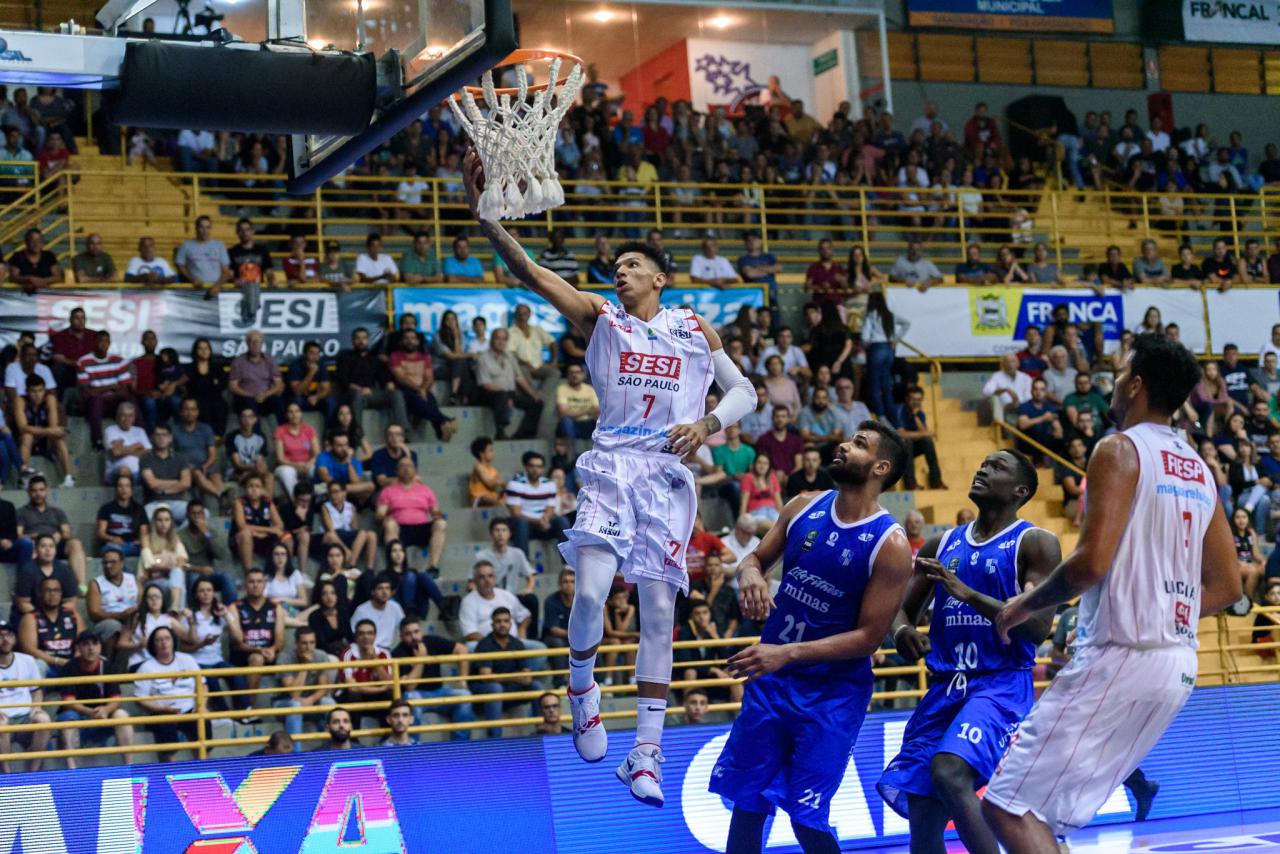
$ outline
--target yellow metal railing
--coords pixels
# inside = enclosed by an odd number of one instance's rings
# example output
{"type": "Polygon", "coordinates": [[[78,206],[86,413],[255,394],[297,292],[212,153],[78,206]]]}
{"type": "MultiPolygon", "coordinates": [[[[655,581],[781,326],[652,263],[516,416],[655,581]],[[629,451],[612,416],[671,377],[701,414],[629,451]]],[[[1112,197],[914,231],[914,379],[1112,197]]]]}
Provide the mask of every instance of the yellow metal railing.
{"type": "MultiPolygon", "coordinates": [[[[1023,249],[1044,241],[1059,265],[1101,261],[1106,241],[1118,243],[1127,257],[1137,254],[1142,238],[1162,239],[1166,255],[1182,240],[1203,248],[1215,236],[1228,234],[1238,255],[1247,239],[1266,240],[1277,228],[1274,192],[1247,195],[1138,193],[1110,187],[1087,192],[946,187],[914,188],[853,186],[842,178],[831,184],[765,184],[587,181],[564,179],[565,205],[519,223],[521,239],[536,247],[551,227],[565,228],[570,245],[587,258],[596,233],[606,233],[615,240],[642,238],[651,227],[663,230],[668,245],[681,260],[694,253],[709,230],[721,239],[724,255],[736,256],[747,233],[759,233],[766,249],[785,263],[806,264],[814,258],[816,238],[829,235],[842,247],[861,243],[876,264],[889,264],[913,237],[927,244],[929,257],[942,264],[963,261],[965,242],[982,241],[990,258],[999,244],[1023,249]]],[[[448,255],[454,235],[475,233],[458,178],[415,178],[348,176],[304,196],[285,195],[283,175],[196,174],[71,168],[66,205],[75,209],[73,230],[77,238],[96,231],[102,233],[110,251],[131,252],[141,232],[156,235],[165,256],[192,230],[192,219],[205,213],[214,219],[219,236],[230,237],[234,221],[242,214],[280,226],[256,238],[274,251],[286,252],[287,233],[303,233],[314,243],[337,238],[352,255],[364,231],[381,233],[385,251],[396,256],[407,249],[416,230],[428,233],[438,259],[448,255]]]]}
{"type": "MultiPolygon", "coordinates": [[[[359,684],[368,687],[383,687],[392,698],[402,698],[424,712],[446,711],[452,706],[490,701],[533,700],[545,693],[543,688],[422,698],[410,693],[450,684],[508,682],[513,676],[475,673],[477,665],[501,659],[563,658],[568,652],[562,648],[360,661],[279,665],[151,674],[132,673],[6,682],[6,690],[24,687],[43,689],[45,698],[34,704],[0,704],[0,711],[33,705],[47,709],[67,703],[49,696],[60,696],[62,688],[78,685],[108,683],[134,685],[152,679],[195,679],[195,694],[170,695],[170,699],[195,699],[193,712],[155,715],[131,710],[126,717],[2,725],[0,732],[15,733],[161,724],[195,724],[195,741],[17,752],[2,757],[7,761],[193,750],[201,759],[217,748],[262,745],[267,734],[214,739],[208,725],[213,721],[242,718],[248,714],[274,721],[290,715],[324,715],[334,705],[282,706],[256,705],[251,709],[210,710],[211,700],[235,706],[234,699],[280,698],[323,690],[332,694],[347,687],[336,678],[342,669],[386,669],[388,678],[359,684]],[[213,691],[204,679],[256,675],[269,678],[308,672],[330,672],[334,680],[327,686],[274,686],[213,691]],[[463,673],[417,679],[401,676],[401,669],[419,664],[459,666],[463,673]]],[[[1201,620],[1201,637],[1213,628],[1219,643],[1201,655],[1218,655],[1219,668],[1200,669],[1200,677],[1217,683],[1280,677],[1280,664],[1264,655],[1280,647],[1280,608],[1260,607],[1254,613],[1274,614],[1277,621],[1268,643],[1232,642],[1225,616],[1201,620]],[[1261,664],[1239,659],[1246,653],[1262,653],[1261,664]]],[[[895,651],[886,647],[877,653],[873,670],[878,683],[872,702],[922,698],[928,687],[928,674],[922,661],[907,665],[884,665],[884,659],[895,651]]],[[[420,724],[410,728],[416,734],[531,726],[540,719],[524,715],[497,719],[420,724]]],[[[626,680],[634,668],[626,663],[598,666],[597,674],[618,676],[613,685],[601,685],[606,696],[632,695],[636,688],[626,680]]],[[[713,648],[718,652],[755,643],[756,637],[675,642],[675,649],[713,648]]],[[[694,679],[673,679],[672,690],[740,685],[739,680],[700,675],[694,679]]],[[[340,703],[361,722],[360,713],[380,713],[388,703],[387,698],[340,703]]],[[[675,676],[688,669],[701,671],[725,665],[724,657],[676,664],[675,676]]],[[[548,680],[567,675],[567,669],[554,667],[537,671],[523,671],[517,676],[548,680]]],[[[612,654],[625,655],[636,652],[635,643],[600,646],[602,663],[612,654]]],[[[95,701],[73,701],[91,705],[120,701],[126,707],[136,705],[138,697],[124,696],[95,701]]],[[[356,729],[354,736],[381,736],[390,732],[386,727],[356,729]]],[[[632,709],[603,712],[603,719],[626,719],[635,716],[632,709]]],[[[299,742],[324,740],[323,731],[293,736],[299,742]]],[[[715,710],[737,711],[738,701],[715,704],[715,710]]],[[[1036,681],[1038,690],[1049,682],[1036,681]]],[[[675,705],[668,714],[680,712],[675,705]]]]}
{"type": "Polygon", "coordinates": [[[1051,450],[1021,430],[1006,421],[1000,420],[993,420],[992,425],[998,443],[1003,438],[1002,432],[1011,434],[1018,439],[1026,443],[1056,463],[1079,475],[1084,476],[1086,472],[1061,455],[1051,450]]]}

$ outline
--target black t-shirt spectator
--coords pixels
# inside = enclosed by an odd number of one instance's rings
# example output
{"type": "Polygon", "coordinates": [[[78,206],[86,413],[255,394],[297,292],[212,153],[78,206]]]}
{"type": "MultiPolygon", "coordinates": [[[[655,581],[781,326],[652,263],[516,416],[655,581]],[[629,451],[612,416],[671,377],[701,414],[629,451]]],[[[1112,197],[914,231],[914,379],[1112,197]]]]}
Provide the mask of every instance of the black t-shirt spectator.
{"type": "Polygon", "coordinates": [[[1170,276],[1175,281],[1200,281],[1204,278],[1200,267],[1193,264],[1184,264],[1180,262],[1171,267],[1170,276]]]}
{"type": "Polygon", "coordinates": [[[812,481],[806,479],[804,469],[798,469],[787,478],[784,491],[784,500],[789,500],[804,491],[817,491],[835,489],[835,483],[825,468],[819,468],[812,481]]]}
{"type": "Polygon", "coordinates": [[[737,593],[727,582],[722,585],[714,598],[708,600],[709,584],[704,578],[690,584],[691,592],[696,591],[703,595],[701,600],[680,596],[677,611],[683,620],[688,620],[688,611],[694,602],[707,602],[711,610],[711,618],[721,637],[729,637],[728,630],[730,622],[741,622],[741,613],[737,593]]]}
{"type": "Polygon", "coordinates": [[[17,535],[16,510],[15,505],[1,498],[0,499],[0,539],[17,540],[17,535]]]}
{"type": "Polygon", "coordinates": [[[558,590],[548,595],[544,602],[542,628],[544,641],[549,637],[549,629],[558,628],[567,631],[571,609],[571,605],[564,605],[558,590]]]}
{"type": "MultiPolygon", "coordinates": [[[[345,597],[340,596],[337,608],[337,626],[331,626],[325,614],[318,608],[312,612],[308,618],[308,626],[317,634],[317,648],[339,657],[348,650],[354,639],[350,624],[350,612],[345,606],[345,597]]],[[[337,585],[340,592],[346,590],[345,584],[337,585]]]]}
{"type": "Polygon", "coordinates": [[[588,263],[588,284],[613,284],[613,267],[612,262],[602,260],[599,256],[593,256],[588,263]]]}
{"type": "MultiPolygon", "coordinates": [[[[71,685],[61,688],[61,696],[66,702],[84,703],[88,701],[104,701],[121,695],[120,684],[115,682],[102,682],[71,685]]],[[[113,668],[108,666],[106,660],[100,657],[94,665],[87,668],[79,658],[73,658],[66,666],[65,676],[97,676],[113,675],[118,672],[113,668]]]]}
{"type": "Polygon", "coordinates": [[[267,271],[272,270],[272,261],[269,251],[256,243],[252,246],[245,247],[238,244],[227,249],[235,281],[264,282],[267,271]]]}
{"type": "Polygon", "coordinates": [[[1134,280],[1134,276],[1128,267],[1122,262],[1118,262],[1113,265],[1109,262],[1105,262],[1099,266],[1098,275],[1118,281],[1134,280]]]}
{"type": "Polygon", "coordinates": [[[1251,404],[1253,395],[1249,387],[1253,379],[1252,371],[1238,360],[1234,366],[1229,367],[1224,363],[1220,363],[1221,376],[1229,397],[1233,400],[1247,407],[1251,404]]]}
{"type": "Polygon", "coordinates": [[[1212,275],[1222,279],[1230,279],[1237,274],[1237,261],[1229,251],[1220,262],[1215,256],[1211,255],[1202,262],[1201,269],[1202,278],[1206,278],[1212,275]]]}
{"type": "Polygon", "coordinates": [[[1246,419],[1245,428],[1256,448],[1266,447],[1267,443],[1268,437],[1280,431],[1266,418],[1259,421],[1252,417],[1246,419]]]}
{"type": "Polygon", "coordinates": [[[309,531],[313,530],[313,526],[318,510],[318,503],[313,499],[304,517],[299,514],[293,502],[286,498],[276,498],[276,508],[281,517],[284,529],[291,532],[304,528],[309,531]]]}
{"type": "Polygon", "coordinates": [[[572,365],[585,366],[585,357],[570,356],[564,346],[564,342],[572,342],[580,351],[585,352],[588,342],[582,335],[575,330],[570,330],[561,337],[561,348],[562,364],[566,369],[572,365]]]}
{"type": "MultiPolygon", "coordinates": [[[[185,461],[178,457],[176,453],[171,450],[167,457],[161,457],[153,451],[146,454],[141,458],[139,465],[140,472],[144,473],[150,471],[156,479],[167,481],[180,479],[184,471],[190,468],[185,461]]],[[[167,499],[178,500],[185,500],[186,493],[165,494],[155,493],[143,480],[144,496],[147,502],[167,499]]]]}
{"type": "MultiPolygon", "coordinates": [[[[488,666],[494,675],[508,675],[530,670],[529,659],[504,657],[490,660],[479,660],[475,662],[475,667],[488,666]]],[[[474,652],[478,655],[487,652],[504,652],[521,651],[525,649],[523,642],[514,635],[510,636],[506,647],[501,647],[497,644],[492,632],[477,642],[474,652]]]]}
{"type": "MultiPolygon", "coordinates": [[[[455,641],[435,635],[425,634],[423,640],[427,655],[433,656],[452,655],[455,647],[455,641]]],[[[442,674],[441,664],[434,662],[423,664],[421,678],[440,678],[442,674]]],[[[411,658],[415,656],[415,651],[403,643],[399,643],[391,652],[393,658],[411,658]]],[[[413,665],[403,664],[398,666],[401,677],[405,676],[413,665]]],[[[421,690],[432,690],[441,687],[437,682],[421,686],[421,690]]]]}
{"type": "Polygon", "coordinates": [[[149,524],[144,509],[136,500],[131,499],[128,506],[122,508],[115,499],[101,506],[97,514],[97,521],[107,521],[106,533],[111,536],[118,537],[128,544],[138,542],[142,525],[149,524]]]}
{"type": "Polygon", "coordinates": [[[53,253],[47,250],[42,251],[37,262],[33,264],[23,251],[19,250],[11,255],[7,262],[12,272],[24,276],[47,277],[53,275],[53,270],[57,263],[57,258],[53,253]]]}
{"type": "Polygon", "coordinates": [[[336,377],[339,387],[345,391],[353,385],[374,389],[381,388],[387,377],[385,366],[372,349],[367,349],[362,353],[358,353],[353,349],[339,351],[336,360],[336,377]]]}
{"type": "MultiPolygon", "coordinates": [[[[13,590],[16,612],[16,600],[20,597],[35,601],[40,583],[46,576],[41,571],[35,561],[30,561],[18,569],[13,590]]],[[[59,581],[64,599],[73,599],[79,595],[78,581],[67,563],[61,560],[55,560],[51,576],[59,581]]]]}

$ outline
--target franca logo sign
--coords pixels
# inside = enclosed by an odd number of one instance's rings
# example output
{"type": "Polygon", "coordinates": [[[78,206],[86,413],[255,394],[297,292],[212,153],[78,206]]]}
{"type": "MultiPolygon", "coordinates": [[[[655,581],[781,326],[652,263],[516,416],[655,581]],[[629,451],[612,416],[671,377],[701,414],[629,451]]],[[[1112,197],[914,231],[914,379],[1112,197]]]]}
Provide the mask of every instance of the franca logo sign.
{"type": "MultiPolygon", "coordinates": [[[[256,847],[252,834],[301,771],[301,765],[254,768],[233,791],[218,770],[149,778],[106,779],[101,782],[96,854],[138,854],[144,850],[185,851],[185,854],[265,854],[269,849],[256,847]],[[182,838],[187,835],[171,827],[155,826],[148,835],[147,810],[150,787],[167,783],[199,837],[183,849],[158,843],[151,837],[182,838]]],[[[298,851],[302,854],[404,854],[406,848],[381,762],[375,759],[332,763],[298,851]]],[[[17,851],[45,854],[82,854],[68,847],[49,784],[0,788],[0,851],[17,851]]]]}

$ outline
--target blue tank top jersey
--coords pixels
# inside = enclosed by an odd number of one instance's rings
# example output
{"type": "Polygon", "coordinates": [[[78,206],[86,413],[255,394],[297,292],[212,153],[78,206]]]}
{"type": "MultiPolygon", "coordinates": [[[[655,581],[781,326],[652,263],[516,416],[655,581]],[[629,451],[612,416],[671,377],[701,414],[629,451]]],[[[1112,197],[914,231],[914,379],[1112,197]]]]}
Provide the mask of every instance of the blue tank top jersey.
{"type": "MultiPolygon", "coordinates": [[[[991,621],[947,594],[941,585],[936,584],[930,632],[930,650],[926,657],[926,666],[934,673],[1012,670],[1028,670],[1034,665],[1035,645],[1015,635],[1008,646],[1002,642],[991,621]]],[[[1022,537],[1036,526],[1027,521],[1019,520],[984,542],[978,543],[973,540],[973,523],[947,531],[939,545],[938,560],[953,571],[969,587],[987,596],[1001,600],[1008,600],[1020,592],[1018,580],[1018,552],[1022,537]]]]}
{"type": "MultiPolygon", "coordinates": [[[[835,489],[815,497],[790,523],[783,555],[783,573],[775,599],[776,605],[762,631],[761,643],[779,644],[815,640],[852,630],[857,626],[863,596],[876,556],[886,536],[899,525],[885,509],[856,522],[844,522],[834,516],[835,489]]],[[[777,675],[846,679],[862,676],[870,678],[871,666],[868,657],[856,660],[823,662],[785,668],[777,675]]]]}

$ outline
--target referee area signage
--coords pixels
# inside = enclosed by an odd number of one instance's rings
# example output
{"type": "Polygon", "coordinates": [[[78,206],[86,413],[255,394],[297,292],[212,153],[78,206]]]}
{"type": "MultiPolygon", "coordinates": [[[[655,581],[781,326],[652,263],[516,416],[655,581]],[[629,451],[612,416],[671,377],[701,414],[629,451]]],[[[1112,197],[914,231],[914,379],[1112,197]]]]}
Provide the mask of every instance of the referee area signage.
{"type": "Polygon", "coordinates": [[[992,30],[1044,32],[1051,31],[1093,33],[1110,33],[1114,31],[1112,0],[907,0],[909,25],[992,30]]]}
{"type": "MultiPolygon", "coordinates": [[[[467,742],[186,762],[5,775],[0,783],[0,850],[17,854],[171,854],[299,852],[305,854],[486,854],[502,851],[556,852],[560,854],[653,851],[676,854],[723,852],[732,808],[706,788],[728,730],[726,725],[670,727],[664,737],[666,807],[658,811],[632,801],[606,765],[586,765],[576,756],[570,736],[467,742]]],[[[1280,769],[1257,735],[1280,730],[1280,684],[1199,688],[1141,767],[1162,785],[1150,818],[1157,819],[1280,807],[1280,769]]],[[[869,714],[856,743],[843,784],[832,801],[831,822],[845,845],[903,843],[908,823],[885,806],[874,789],[883,767],[898,751],[908,711],[869,714]]],[[[798,845],[786,813],[779,813],[768,830],[767,851],[794,852],[798,845]]],[[[1132,805],[1124,788],[1117,788],[1093,824],[1111,824],[1132,820],[1132,805]]],[[[611,735],[611,755],[620,756],[630,747],[634,733],[618,728],[611,735]]],[[[1120,851],[1139,830],[1119,827],[1107,832],[1120,851]]]]}

